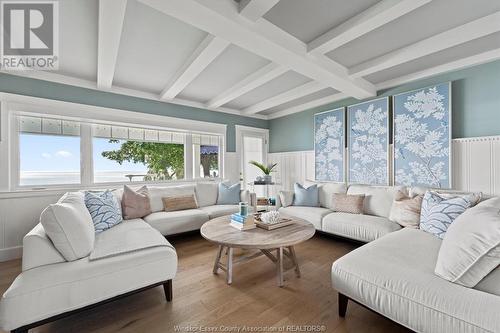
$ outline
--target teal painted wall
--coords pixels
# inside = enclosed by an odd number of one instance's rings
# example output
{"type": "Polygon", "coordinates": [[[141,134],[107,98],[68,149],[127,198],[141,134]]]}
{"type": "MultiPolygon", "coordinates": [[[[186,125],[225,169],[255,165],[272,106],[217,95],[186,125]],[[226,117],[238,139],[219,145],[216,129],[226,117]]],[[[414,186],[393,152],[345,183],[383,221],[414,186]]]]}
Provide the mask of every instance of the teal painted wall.
{"type": "Polygon", "coordinates": [[[235,125],[242,125],[263,128],[268,128],[268,121],[259,119],[212,111],[140,98],[113,93],[100,91],[34,79],[12,75],[4,74],[0,74],[0,91],[4,92],[83,104],[127,110],[159,115],[223,124],[227,124],[227,144],[226,151],[235,152],[235,125]]]}
{"type": "MultiPolygon", "coordinates": [[[[399,93],[416,89],[443,82],[452,81],[452,132],[453,138],[475,137],[479,136],[500,135],[500,61],[490,63],[425,79],[378,92],[378,96],[389,96],[399,93]]],[[[320,112],[357,103],[358,100],[350,98],[327,105],[287,116],[270,120],[269,124],[270,134],[270,152],[285,152],[290,151],[313,150],[313,114],[320,112]]]]}

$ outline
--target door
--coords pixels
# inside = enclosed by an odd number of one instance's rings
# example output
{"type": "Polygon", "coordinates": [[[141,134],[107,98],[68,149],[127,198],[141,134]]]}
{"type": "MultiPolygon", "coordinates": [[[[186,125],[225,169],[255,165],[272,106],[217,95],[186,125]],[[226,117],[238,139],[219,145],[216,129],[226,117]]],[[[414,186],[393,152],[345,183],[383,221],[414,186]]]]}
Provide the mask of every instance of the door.
{"type": "Polygon", "coordinates": [[[267,130],[245,128],[239,131],[240,150],[239,153],[241,165],[241,174],[243,181],[243,187],[252,190],[254,190],[257,196],[264,196],[265,190],[263,186],[256,186],[254,187],[248,184],[253,182],[258,176],[263,176],[261,170],[248,162],[255,161],[265,164],[267,163],[267,151],[268,135],[267,130]]]}

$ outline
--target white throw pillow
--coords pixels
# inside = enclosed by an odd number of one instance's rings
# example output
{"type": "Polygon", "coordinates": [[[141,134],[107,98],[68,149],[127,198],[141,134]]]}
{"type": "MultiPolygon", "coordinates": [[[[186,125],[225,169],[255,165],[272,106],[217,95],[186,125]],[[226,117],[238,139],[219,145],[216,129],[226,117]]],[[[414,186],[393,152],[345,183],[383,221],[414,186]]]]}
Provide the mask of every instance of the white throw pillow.
{"type": "Polygon", "coordinates": [[[282,208],[283,207],[287,207],[292,205],[293,204],[294,196],[294,192],[292,191],[280,191],[279,194],[279,196],[282,208]]]}
{"type": "Polygon", "coordinates": [[[218,193],[218,183],[214,182],[208,183],[197,183],[195,189],[197,202],[199,207],[204,207],[209,206],[216,205],[218,193]]]}
{"type": "Polygon", "coordinates": [[[162,198],[164,197],[186,195],[195,194],[195,189],[194,185],[181,185],[179,186],[170,186],[166,187],[152,186],[147,186],[150,198],[150,204],[152,212],[156,212],[163,211],[164,209],[162,198]]]}
{"type": "Polygon", "coordinates": [[[53,243],[55,247],[67,261],[73,261],[88,256],[93,249],[95,238],[95,231],[91,216],[85,205],[83,192],[68,192],[55,204],[49,205],[41,214],[40,221],[47,235],[53,243]]]}
{"type": "Polygon", "coordinates": [[[468,287],[473,287],[477,284],[487,275],[500,264],[500,208],[498,200],[494,198],[483,202],[474,207],[469,209],[462,214],[449,226],[442,243],[439,253],[435,269],[435,273],[439,276],[450,281],[468,287]],[[494,200],[492,204],[490,200],[494,200]]]}

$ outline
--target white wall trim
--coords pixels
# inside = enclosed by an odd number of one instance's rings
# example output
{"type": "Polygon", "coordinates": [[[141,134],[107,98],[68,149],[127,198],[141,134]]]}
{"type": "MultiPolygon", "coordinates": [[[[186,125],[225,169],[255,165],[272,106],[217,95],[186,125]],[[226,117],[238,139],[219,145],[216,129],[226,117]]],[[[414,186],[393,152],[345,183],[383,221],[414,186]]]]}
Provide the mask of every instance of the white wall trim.
{"type": "Polygon", "coordinates": [[[23,247],[21,246],[17,246],[15,247],[0,249],[0,262],[3,262],[11,260],[18,259],[22,257],[23,247]]]}

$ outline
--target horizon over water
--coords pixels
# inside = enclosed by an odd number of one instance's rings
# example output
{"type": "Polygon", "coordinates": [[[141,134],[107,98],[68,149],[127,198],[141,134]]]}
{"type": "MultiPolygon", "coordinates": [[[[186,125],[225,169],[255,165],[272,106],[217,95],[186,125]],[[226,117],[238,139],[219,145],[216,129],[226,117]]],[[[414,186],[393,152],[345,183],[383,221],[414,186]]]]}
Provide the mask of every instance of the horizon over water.
{"type": "MultiPolygon", "coordinates": [[[[80,183],[80,171],[69,171],[65,172],[55,171],[20,171],[20,186],[36,186],[55,185],[76,184],[80,183]]],[[[121,182],[129,182],[129,179],[124,175],[131,174],[143,174],[136,171],[96,171],[94,174],[94,183],[121,182]]],[[[138,181],[142,181],[143,177],[137,177],[131,182],[138,181]]]]}

